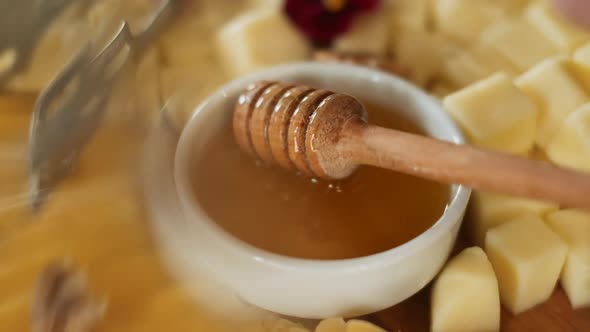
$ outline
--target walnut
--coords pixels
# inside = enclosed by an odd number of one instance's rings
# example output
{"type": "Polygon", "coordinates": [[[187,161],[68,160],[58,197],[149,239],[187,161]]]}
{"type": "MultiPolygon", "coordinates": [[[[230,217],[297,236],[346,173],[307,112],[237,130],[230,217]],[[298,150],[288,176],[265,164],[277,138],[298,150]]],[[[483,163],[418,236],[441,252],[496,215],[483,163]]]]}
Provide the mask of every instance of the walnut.
{"type": "Polygon", "coordinates": [[[102,317],[106,306],[104,302],[95,300],[88,295],[87,283],[84,275],[72,269],[68,261],[60,261],[52,264],[45,268],[38,281],[33,300],[32,311],[32,332],[87,332],[92,330],[102,317]]]}

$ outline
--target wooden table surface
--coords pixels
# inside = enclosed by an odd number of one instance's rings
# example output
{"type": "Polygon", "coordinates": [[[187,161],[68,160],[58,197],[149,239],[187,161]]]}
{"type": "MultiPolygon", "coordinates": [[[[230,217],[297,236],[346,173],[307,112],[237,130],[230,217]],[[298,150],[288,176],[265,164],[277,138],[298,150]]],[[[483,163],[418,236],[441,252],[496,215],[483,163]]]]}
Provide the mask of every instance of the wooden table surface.
{"type": "MultiPolygon", "coordinates": [[[[564,293],[559,287],[549,301],[515,317],[503,309],[502,314],[502,331],[509,332],[539,331],[558,332],[583,332],[590,331],[590,308],[573,311],[564,293]]],[[[4,162],[0,169],[0,183],[7,184],[0,187],[0,202],[16,187],[9,184],[19,183],[22,187],[24,172],[19,165],[24,166],[23,157],[19,152],[24,152],[24,148],[29,116],[22,108],[29,109],[33,106],[30,97],[7,99],[0,97],[0,157],[8,158],[11,152],[17,156],[13,163],[4,162]]],[[[391,331],[420,332],[429,330],[429,287],[401,304],[381,312],[365,317],[391,331]]],[[[23,220],[26,214],[19,208],[20,213],[7,213],[7,209],[0,208],[0,257],[6,262],[17,262],[19,257],[12,257],[11,248],[18,248],[17,235],[19,227],[24,227],[23,232],[28,232],[25,228],[31,228],[23,220]]],[[[122,186],[116,186],[101,188],[101,195],[117,197],[117,204],[100,204],[100,211],[85,211],[94,217],[117,215],[123,200],[136,201],[133,205],[141,205],[139,196],[120,192],[122,186]]],[[[122,294],[118,298],[116,292],[123,294],[130,289],[136,289],[133,294],[152,292],[152,289],[141,292],[142,284],[132,280],[120,279],[105,279],[101,287],[112,292],[114,309],[123,307],[123,303],[133,303],[133,299],[124,299],[122,294]],[[110,285],[107,280],[117,280],[121,285],[110,285]]],[[[5,331],[4,327],[22,327],[13,332],[21,332],[23,326],[22,321],[28,311],[26,307],[8,310],[3,301],[3,294],[0,294],[0,330],[5,331]],[[6,324],[13,317],[13,321],[6,324]]],[[[111,236],[126,241],[130,229],[137,228],[136,234],[148,234],[146,223],[141,220],[141,214],[131,213],[121,213],[133,219],[124,228],[126,233],[116,234],[114,227],[111,236]]],[[[82,176],[90,179],[105,172],[106,168],[99,165],[101,159],[88,154],[85,165],[80,171],[82,176]]],[[[141,240],[142,245],[133,247],[135,257],[142,251],[154,258],[149,259],[149,269],[158,275],[165,274],[164,269],[157,262],[153,247],[144,249],[145,240],[141,240]]],[[[140,326],[137,331],[156,331],[159,329],[146,327],[149,321],[159,319],[158,326],[166,326],[163,318],[135,316],[127,319],[137,319],[137,323],[127,322],[122,326],[140,326]]],[[[120,139],[107,137],[101,148],[97,147],[98,156],[108,155],[112,158],[116,158],[109,151],[120,139]]],[[[65,223],[63,218],[67,213],[53,211],[52,215],[45,215],[43,221],[46,225],[65,223]]],[[[16,287],[1,282],[21,279],[21,274],[11,275],[0,273],[0,289],[9,290],[16,287]]],[[[80,193],[84,193],[84,181],[79,182],[73,181],[67,185],[71,193],[79,186],[80,193]]],[[[30,279],[34,277],[33,272],[38,270],[39,266],[21,273],[23,277],[30,279]]],[[[44,241],[51,243],[51,239],[42,239],[41,234],[30,232],[37,242],[44,241]]],[[[456,246],[456,251],[468,245],[463,235],[456,246]]],[[[88,249],[92,245],[98,246],[100,242],[77,243],[88,249]]],[[[67,237],[75,236],[53,230],[51,234],[67,237]]],[[[182,331],[192,331],[188,319],[184,325],[182,331]]],[[[166,282],[161,283],[170,289],[168,278],[159,277],[166,282]]],[[[62,210],[76,207],[62,204],[62,210]]],[[[124,258],[125,252],[117,252],[116,256],[124,258]]],[[[32,252],[39,251],[44,248],[29,248],[32,252]]],[[[17,283],[23,287],[30,287],[21,282],[17,283]]],[[[112,330],[106,328],[97,331],[102,332],[112,330]]],[[[104,256],[102,262],[111,262],[104,256]]],[[[95,264],[95,269],[100,270],[101,266],[95,264]]],[[[171,314],[175,321],[180,318],[171,314]]],[[[117,317],[128,317],[113,313],[117,317]]],[[[50,250],[57,248],[51,244],[50,250]]],[[[135,330],[125,328],[126,332],[135,330]]],[[[128,273],[123,270],[116,273],[128,273]]],[[[139,308],[144,303],[137,303],[139,308]]],[[[197,317],[193,312],[190,317],[197,317]]],[[[112,246],[114,239],[108,245],[112,246]]],[[[91,281],[94,275],[89,275],[91,281]]],[[[204,324],[200,321],[194,324],[204,324]]],[[[189,310],[184,307],[183,312],[189,310]]]]}

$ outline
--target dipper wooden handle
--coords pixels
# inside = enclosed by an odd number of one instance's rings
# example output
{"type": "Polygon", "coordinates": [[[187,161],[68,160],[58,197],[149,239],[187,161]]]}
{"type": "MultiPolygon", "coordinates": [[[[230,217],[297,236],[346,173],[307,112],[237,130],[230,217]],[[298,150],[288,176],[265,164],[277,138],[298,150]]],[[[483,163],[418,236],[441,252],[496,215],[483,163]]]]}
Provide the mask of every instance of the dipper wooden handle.
{"type": "Polygon", "coordinates": [[[555,202],[570,207],[590,209],[590,174],[564,169],[541,162],[443,141],[368,124],[366,111],[359,101],[350,96],[325,90],[278,82],[259,82],[249,87],[239,98],[235,108],[233,122],[235,138],[242,149],[253,156],[271,164],[277,164],[287,169],[297,171],[306,175],[328,179],[340,179],[351,175],[360,164],[371,165],[441,182],[461,184],[475,189],[555,202]]]}

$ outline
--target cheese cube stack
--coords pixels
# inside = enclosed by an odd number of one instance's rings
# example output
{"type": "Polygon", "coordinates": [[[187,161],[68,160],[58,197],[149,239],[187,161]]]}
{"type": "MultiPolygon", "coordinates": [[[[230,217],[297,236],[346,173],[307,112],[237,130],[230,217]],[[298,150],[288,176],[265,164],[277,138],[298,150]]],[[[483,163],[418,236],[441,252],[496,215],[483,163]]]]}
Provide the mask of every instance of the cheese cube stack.
{"type": "Polygon", "coordinates": [[[500,305],[498,283],[492,266],[483,250],[478,247],[472,247],[464,250],[458,255],[449,261],[440,274],[434,285],[431,303],[431,332],[441,332],[498,331],[500,327],[500,305]]]}
{"type": "MultiPolygon", "coordinates": [[[[336,51],[351,53],[369,53],[384,56],[387,50],[388,38],[388,27],[387,16],[383,13],[364,15],[356,20],[350,31],[337,38],[334,42],[333,47],[336,51]]],[[[275,53],[276,50],[269,50],[275,53]]]]}
{"type": "Polygon", "coordinates": [[[291,24],[281,11],[274,9],[262,10],[253,10],[239,16],[228,23],[217,32],[218,53],[230,75],[241,75],[263,67],[283,63],[302,60],[308,57],[309,49],[307,41],[291,24]]]}
{"type": "Polygon", "coordinates": [[[570,52],[586,41],[590,40],[590,34],[582,28],[571,23],[559,15],[546,3],[538,2],[531,6],[525,11],[525,15],[528,20],[551,41],[552,44],[557,46],[561,52],[570,52]]]}
{"type": "Polygon", "coordinates": [[[566,258],[568,248],[566,244],[545,224],[541,218],[530,216],[526,216],[498,226],[488,230],[485,240],[485,250],[498,278],[501,303],[514,314],[523,312],[547,300],[553,292],[566,258]]]}
{"type": "Polygon", "coordinates": [[[556,133],[564,119],[572,112],[582,105],[590,100],[583,89],[569,73],[568,68],[569,64],[569,60],[562,58],[555,58],[546,60],[532,68],[528,71],[516,79],[515,83],[529,96],[539,105],[539,122],[535,142],[545,149],[548,143],[556,133]]]}
{"type": "Polygon", "coordinates": [[[557,133],[550,141],[546,149],[546,155],[553,163],[585,171],[590,171],[590,103],[587,103],[571,114],[565,119],[557,133]]]}
{"type": "Polygon", "coordinates": [[[565,265],[561,275],[560,281],[573,307],[578,308],[590,306],[590,214],[581,211],[573,210],[561,210],[548,215],[546,219],[548,224],[569,246],[569,250],[565,265]]]}
{"type": "Polygon", "coordinates": [[[485,236],[488,229],[510,221],[518,217],[529,215],[543,217],[548,213],[556,211],[559,208],[557,204],[497,194],[481,192],[472,193],[470,217],[468,226],[472,237],[476,244],[482,246],[484,245],[485,236]]]}
{"type": "Polygon", "coordinates": [[[435,28],[443,34],[456,41],[466,44],[470,44],[476,41],[482,31],[493,22],[497,22],[503,18],[504,14],[500,7],[494,6],[491,1],[481,0],[439,0],[434,2],[433,7],[433,16],[435,28]]]}
{"type": "Polygon", "coordinates": [[[483,33],[481,37],[481,43],[496,52],[509,61],[520,71],[524,71],[546,58],[557,54],[558,50],[547,38],[530,23],[521,19],[514,19],[506,21],[499,22],[492,26],[483,33]]]}
{"type": "Polygon", "coordinates": [[[498,73],[485,80],[479,82],[446,97],[443,101],[444,107],[458,123],[473,143],[479,146],[515,154],[525,154],[533,147],[538,110],[534,103],[514,85],[507,75],[498,73]]]}

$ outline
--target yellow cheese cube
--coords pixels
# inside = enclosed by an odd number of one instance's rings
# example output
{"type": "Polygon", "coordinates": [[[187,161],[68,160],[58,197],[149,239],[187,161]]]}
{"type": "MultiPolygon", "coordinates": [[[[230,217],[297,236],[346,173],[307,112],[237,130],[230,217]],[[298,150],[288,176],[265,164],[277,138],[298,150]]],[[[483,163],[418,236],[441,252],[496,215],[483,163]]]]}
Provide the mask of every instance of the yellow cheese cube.
{"type": "Polygon", "coordinates": [[[450,82],[459,87],[463,87],[485,78],[493,73],[493,71],[470,54],[468,53],[463,53],[449,59],[443,64],[443,77],[450,82]]]}
{"type": "Polygon", "coordinates": [[[522,71],[526,70],[546,58],[557,54],[558,50],[553,44],[534,27],[528,22],[521,19],[514,19],[506,21],[499,22],[492,26],[483,33],[481,37],[481,43],[494,51],[512,63],[518,70],[522,71]]]}
{"type": "Polygon", "coordinates": [[[568,72],[567,68],[568,64],[568,60],[560,58],[546,60],[532,68],[528,71],[516,79],[515,83],[529,96],[536,102],[539,107],[539,120],[536,138],[536,143],[545,148],[553,135],[555,135],[561,124],[568,115],[581,105],[589,101],[588,95],[584,91],[568,72]]]}
{"type": "Polygon", "coordinates": [[[471,141],[478,146],[518,154],[525,154],[532,148],[537,116],[537,109],[533,102],[514,85],[507,75],[499,73],[446,97],[443,102],[445,108],[459,124],[471,141]]]}
{"type": "Polygon", "coordinates": [[[563,52],[570,52],[577,47],[586,41],[590,40],[590,33],[579,27],[571,23],[556,13],[547,3],[538,2],[528,8],[525,13],[527,19],[555,45],[563,52]]]}
{"type": "Polygon", "coordinates": [[[341,318],[329,318],[331,319],[326,319],[321,321],[317,326],[315,330],[315,332],[346,332],[347,325],[345,321],[341,318]]]}
{"type": "Polygon", "coordinates": [[[351,30],[339,37],[334,41],[333,48],[338,51],[354,53],[367,53],[379,55],[385,55],[387,49],[388,39],[388,27],[387,16],[383,13],[379,13],[362,16],[356,21],[351,30]]]}
{"type": "Polygon", "coordinates": [[[481,192],[476,192],[472,194],[471,202],[470,217],[468,226],[471,235],[476,244],[483,246],[486,232],[491,228],[510,221],[520,216],[533,215],[540,217],[544,217],[545,215],[558,209],[558,205],[554,203],[543,202],[497,194],[481,192]]]}
{"type": "Polygon", "coordinates": [[[270,9],[268,10],[253,10],[245,13],[232,20],[220,29],[216,35],[219,55],[230,75],[239,75],[267,66],[306,59],[309,54],[309,46],[305,38],[291,24],[281,11],[270,9]]]}
{"type": "Polygon", "coordinates": [[[584,87],[586,91],[590,91],[590,43],[587,43],[576,50],[572,57],[572,62],[571,71],[573,75],[584,87]]]}
{"type": "Polygon", "coordinates": [[[443,332],[498,331],[500,327],[500,305],[498,283],[492,266],[483,250],[478,247],[472,247],[464,250],[458,255],[449,261],[440,274],[433,287],[431,306],[431,332],[443,332]]]}
{"type": "Polygon", "coordinates": [[[585,171],[590,171],[590,103],[587,103],[572,113],[564,120],[556,134],[549,142],[546,149],[546,154],[549,160],[556,164],[573,168],[585,171]]]}
{"type": "Polygon", "coordinates": [[[400,30],[396,30],[399,35],[392,47],[390,53],[394,54],[399,64],[406,67],[411,68],[411,80],[420,85],[424,85],[441,73],[444,61],[457,51],[455,47],[443,37],[423,30],[409,29],[400,30]]]}
{"type": "Polygon", "coordinates": [[[430,0],[417,0],[407,1],[389,0],[384,3],[385,10],[389,12],[389,20],[393,29],[415,29],[422,30],[426,29],[429,11],[429,4],[430,0]]]}
{"type": "Polygon", "coordinates": [[[514,314],[523,312],[547,300],[551,295],[554,289],[565,261],[567,250],[567,246],[540,218],[532,216],[526,216],[490,229],[487,233],[485,241],[485,250],[492,264],[498,279],[501,303],[514,314]]]}
{"type": "Polygon", "coordinates": [[[467,51],[449,53],[448,58],[443,62],[442,75],[445,79],[459,87],[463,87],[488,77],[498,72],[502,72],[513,77],[518,74],[518,69],[508,61],[501,56],[493,49],[483,44],[475,46],[467,51]]]}
{"type": "Polygon", "coordinates": [[[546,219],[548,224],[569,246],[569,251],[564,268],[562,271],[560,281],[573,307],[578,308],[590,306],[590,213],[574,210],[561,210],[548,215],[546,219]]]}
{"type": "Polygon", "coordinates": [[[495,50],[487,45],[483,44],[479,44],[470,49],[469,51],[472,55],[483,63],[489,68],[496,72],[500,71],[505,73],[511,76],[515,76],[519,73],[519,69],[515,66],[509,61],[503,57],[495,50]]]}
{"type": "Polygon", "coordinates": [[[433,5],[433,16],[435,27],[441,33],[459,42],[469,44],[476,41],[482,31],[491,24],[503,18],[503,12],[500,7],[494,6],[492,2],[484,0],[438,0],[433,5]]]}
{"type": "Polygon", "coordinates": [[[387,332],[387,331],[373,324],[366,321],[358,320],[353,319],[348,321],[347,324],[346,332],[387,332]]]}
{"type": "Polygon", "coordinates": [[[485,78],[491,75],[495,72],[493,68],[491,68],[480,59],[478,59],[472,54],[465,52],[451,57],[444,62],[442,70],[442,77],[459,87],[463,87],[485,78]]]}

